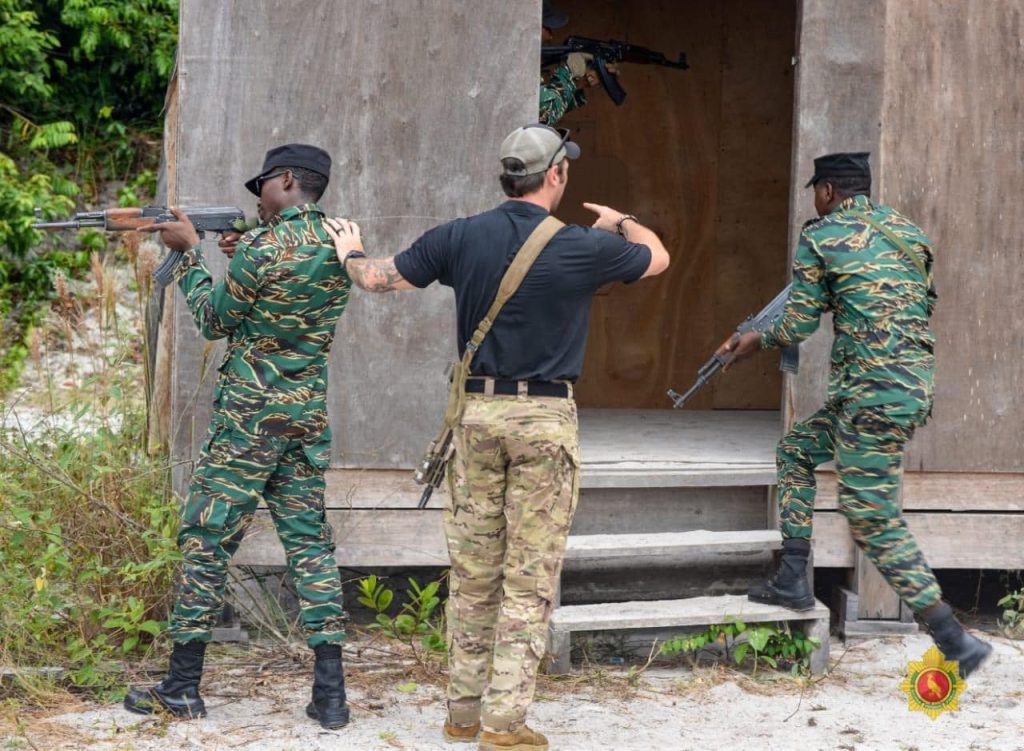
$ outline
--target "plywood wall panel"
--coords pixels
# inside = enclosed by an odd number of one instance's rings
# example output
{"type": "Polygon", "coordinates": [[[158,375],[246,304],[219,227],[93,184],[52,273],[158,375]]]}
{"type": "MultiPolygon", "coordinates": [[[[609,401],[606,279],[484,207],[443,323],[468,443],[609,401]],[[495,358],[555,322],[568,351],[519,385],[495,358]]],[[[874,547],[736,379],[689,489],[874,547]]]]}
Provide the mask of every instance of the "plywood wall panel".
{"type": "MultiPolygon", "coordinates": [[[[254,213],[254,199],[241,185],[259,169],[265,149],[288,141],[320,144],[334,156],[333,179],[323,202],[328,211],[359,219],[370,255],[394,254],[436,223],[489,208],[503,199],[497,180],[497,148],[512,125],[536,118],[537,75],[532,65],[509,62],[539,59],[540,0],[476,0],[471,4],[455,0],[346,0],[271,0],[258,5],[202,0],[182,0],[181,13],[174,176],[179,204],[236,204],[254,213]]],[[[450,290],[435,288],[427,291],[375,296],[356,291],[340,323],[331,362],[329,403],[334,437],[334,466],[408,467],[418,459],[443,410],[445,364],[455,356],[453,305],[450,290]]],[[[209,422],[211,382],[201,363],[219,362],[220,345],[207,352],[184,305],[175,304],[172,444],[174,457],[181,462],[194,457],[209,422]]],[[[209,240],[206,254],[215,277],[222,275],[226,263],[209,240]]]]}
{"type": "MultiPolygon", "coordinates": [[[[793,160],[790,194],[790,255],[795,248],[801,226],[806,220],[815,216],[812,191],[804,187],[813,170],[813,159],[823,154],[841,151],[870,151],[877,169],[885,60],[884,23],[886,0],[861,0],[839,4],[832,0],[801,0],[797,57],[793,160]]],[[[822,317],[821,329],[801,346],[801,367],[798,376],[787,378],[784,406],[787,422],[806,418],[820,407],[825,399],[831,341],[831,315],[822,317]]]]}
{"type": "Polygon", "coordinates": [[[983,3],[948,3],[937,0],[889,1],[886,18],[886,69],[882,137],[883,199],[919,222],[935,241],[938,302],[934,319],[938,364],[934,418],[912,442],[906,463],[911,470],[1021,472],[1024,468],[1024,398],[1024,309],[1017,302],[1024,287],[1024,267],[1021,263],[1024,216],[1018,208],[1024,189],[1024,5],[1018,0],[995,0],[983,3]]]}
{"type": "MultiPolygon", "coordinates": [[[[672,267],[661,277],[628,286],[615,285],[595,299],[584,371],[577,393],[581,406],[670,408],[666,388],[686,388],[717,345],[756,304],[767,302],[785,282],[786,234],[792,99],[791,64],[796,13],[792,4],[752,0],[711,3],[581,1],[558,3],[570,16],[570,25],[559,33],[621,39],[663,51],[670,59],[685,50],[692,69],[686,71],[625,65],[619,79],[629,94],[623,106],[615,107],[600,88],[592,89],[587,107],[568,114],[561,123],[573,129],[584,155],[573,167],[560,217],[589,225],[593,217],[579,206],[584,201],[604,203],[635,214],[661,235],[672,256],[672,267]]],[[[780,384],[772,357],[760,364],[736,370],[736,378],[722,379],[692,401],[692,408],[777,408],[780,384]]]]}

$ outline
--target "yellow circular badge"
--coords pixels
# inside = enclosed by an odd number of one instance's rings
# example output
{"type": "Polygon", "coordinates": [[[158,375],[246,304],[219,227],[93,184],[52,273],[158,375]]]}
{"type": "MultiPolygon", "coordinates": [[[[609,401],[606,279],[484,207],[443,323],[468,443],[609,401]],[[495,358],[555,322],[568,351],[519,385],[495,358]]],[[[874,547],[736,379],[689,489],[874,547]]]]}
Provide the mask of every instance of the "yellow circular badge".
{"type": "Polygon", "coordinates": [[[966,684],[959,676],[958,662],[946,660],[940,651],[933,644],[920,661],[912,661],[908,664],[907,675],[901,684],[901,688],[908,697],[908,708],[912,711],[922,711],[929,715],[933,720],[944,711],[957,711],[959,697],[966,689],[966,684]]]}

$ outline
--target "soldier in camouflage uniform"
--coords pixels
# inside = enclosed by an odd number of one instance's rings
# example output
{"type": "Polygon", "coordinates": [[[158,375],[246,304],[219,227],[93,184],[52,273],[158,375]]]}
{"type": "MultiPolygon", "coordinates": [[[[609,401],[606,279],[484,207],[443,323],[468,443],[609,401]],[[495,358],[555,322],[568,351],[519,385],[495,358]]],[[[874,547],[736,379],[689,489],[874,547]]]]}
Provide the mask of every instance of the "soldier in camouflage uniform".
{"type": "Polygon", "coordinates": [[[330,439],[326,408],[327,364],[335,326],[345,307],[350,283],[323,227],[324,212],[317,204],[329,180],[330,158],[321,148],[293,143],[268,151],[260,174],[245,184],[259,199],[261,226],[241,236],[224,280],[215,284],[205,263],[199,238],[184,213],[174,210],[179,220],[146,228],[160,231],[168,248],[185,252],[174,274],[203,337],[212,340],[227,338],[228,343],[214,391],[214,410],[209,433],[192,476],[177,540],[183,556],[182,581],[168,629],[174,644],[168,676],[155,687],[132,690],[125,699],[126,709],[144,714],[162,708],[180,716],[203,716],[206,710],[198,691],[206,643],[222,609],[228,566],[261,499],[266,503],[283,545],[299,598],[303,628],[315,656],[313,696],[306,713],[330,729],[348,722],[340,646],[345,637],[341,582],[335,560],[333,534],[324,512],[324,470],[328,467],[330,439]]]}
{"type": "MultiPolygon", "coordinates": [[[[659,274],[668,266],[668,255],[658,237],[634,218],[602,205],[583,204],[598,215],[593,227],[561,226],[534,262],[519,288],[499,312],[471,363],[464,412],[454,431],[455,454],[449,466],[450,505],[445,509],[444,524],[451,561],[447,612],[449,651],[448,717],[442,731],[448,741],[478,742],[481,750],[543,751],[549,747],[544,736],[525,726],[558,586],[566,540],[578,497],[579,452],[576,408],[571,391],[582,366],[591,299],[601,285],[659,274]]],[[[510,200],[490,211],[433,228],[396,257],[365,259],[358,226],[344,219],[326,221],[354,284],[372,291],[425,287],[435,281],[454,288],[460,355],[493,301],[502,276],[530,233],[556,209],[566,186],[570,161],[580,154],[568,133],[537,124],[515,130],[502,144],[500,183],[510,200]]]]}
{"type": "MultiPolygon", "coordinates": [[[[551,71],[546,80],[541,81],[539,103],[539,122],[553,127],[567,112],[583,106],[587,103],[584,89],[595,85],[598,81],[597,74],[588,64],[593,57],[585,53],[575,52],[570,54],[551,71]]],[[[542,43],[551,42],[554,30],[564,27],[568,22],[567,15],[545,1],[542,12],[542,43]]]]}
{"type": "Polygon", "coordinates": [[[817,218],[804,224],[794,261],[792,290],[783,314],[763,335],[753,332],[729,340],[718,351],[741,359],[759,349],[799,344],[817,329],[822,312],[832,311],[834,332],[828,398],[824,408],[793,427],[779,443],[777,457],[783,552],[777,577],[750,590],[749,599],[804,610],[815,606],[807,575],[815,491],[814,468],[834,459],[839,485],[839,507],[856,542],[903,601],[922,617],[947,659],[958,660],[963,677],[976,668],[992,649],[989,645],[966,633],[956,620],[901,513],[898,492],[904,445],[931,414],[935,363],[929,322],[936,300],[932,271],[933,254],[929,239],[919,227],[893,209],[870,201],[868,153],[831,154],[815,159],[815,173],[807,186],[814,186],[817,218]]]}

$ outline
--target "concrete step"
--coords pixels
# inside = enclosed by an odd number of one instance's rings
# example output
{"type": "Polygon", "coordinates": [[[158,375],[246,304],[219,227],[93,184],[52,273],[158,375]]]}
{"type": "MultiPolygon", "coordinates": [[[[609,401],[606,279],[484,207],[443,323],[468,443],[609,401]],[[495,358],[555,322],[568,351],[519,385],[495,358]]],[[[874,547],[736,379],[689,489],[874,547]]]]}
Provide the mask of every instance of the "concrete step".
{"type": "Polygon", "coordinates": [[[629,559],[669,556],[703,559],[720,555],[739,553],[757,553],[778,549],[781,545],[781,534],[776,530],[757,530],[723,531],[694,530],[683,532],[610,534],[570,535],[567,542],[566,561],[629,559]]]}
{"type": "Polygon", "coordinates": [[[819,640],[821,646],[810,656],[811,672],[817,674],[824,672],[828,664],[829,622],[830,613],[828,608],[819,601],[812,610],[799,612],[776,606],[752,602],[744,595],[725,595],[716,597],[700,597],[678,600],[641,601],[568,606],[559,607],[554,611],[550,623],[550,651],[555,660],[550,671],[556,674],[569,673],[570,635],[574,632],[702,626],[738,621],[747,623],[790,622],[800,626],[807,635],[819,640]]]}

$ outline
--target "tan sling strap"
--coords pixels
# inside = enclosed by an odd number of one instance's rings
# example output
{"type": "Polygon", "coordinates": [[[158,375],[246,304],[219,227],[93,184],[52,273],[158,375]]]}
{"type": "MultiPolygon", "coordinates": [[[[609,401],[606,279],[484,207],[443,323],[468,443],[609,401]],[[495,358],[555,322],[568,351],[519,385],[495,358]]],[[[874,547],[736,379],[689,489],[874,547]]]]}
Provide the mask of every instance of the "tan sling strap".
{"type": "Polygon", "coordinates": [[[928,275],[924,264],[920,258],[906,242],[889,229],[866,213],[858,210],[850,210],[849,213],[863,220],[873,227],[882,234],[889,240],[910,260],[920,273],[924,284],[928,286],[928,275]]]}
{"type": "Polygon", "coordinates": [[[426,486],[418,504],[418,508],[424,508],[429,501],[433,488],[438,486],[444,476],[447,464],[454,451],[453,430],[460,421],[465,407],[465,385],[470,369],[470,364],[504,304],[517,290],[537,257],[550,240],[564,224],[553,216],[548,216],[533,231],[519,250],[501,280],[496,296],[487,313],[466,345],[462,359],[454,364],[449,391],[449,398],[443,424],[437,436],[429,445],[420,467],[415,474],[415,481],[426,486]]]}
{"type": "Polygon", "coordinates": [[[500,282],[497,294],[488,311],[467,343],[462,359],[454,365],[449,393],[449,399],[441,434],[457,425],[462,416],[465,405],[465,383],[470,371],[470,365],[476,353],[492,326],[499,312],[507,301],[515,293],[539,254],[564,224],[554,216],[548,216],[534,229],[517,253],[500,282]]]}

